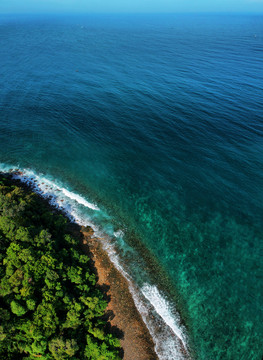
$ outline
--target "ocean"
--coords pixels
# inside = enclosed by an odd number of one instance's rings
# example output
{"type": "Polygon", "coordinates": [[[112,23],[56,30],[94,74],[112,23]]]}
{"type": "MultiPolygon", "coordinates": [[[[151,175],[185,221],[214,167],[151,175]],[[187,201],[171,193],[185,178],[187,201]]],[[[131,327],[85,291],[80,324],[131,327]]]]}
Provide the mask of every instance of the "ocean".
{"type": "Polygon", "coordinates": [[[31,16],[0,15],[0,170],[17,169],[23,170],[22,180],[34,184],[39,192],[53,203],[65,209],[72,220],[93,226],[115,264],[129,280],[131,292],[156,344],[156,351],[160,359],[233,360],[262,360],[263,351],[263,143],[263,15],[158,14],[152,15],[117,15],[31,16]]]}

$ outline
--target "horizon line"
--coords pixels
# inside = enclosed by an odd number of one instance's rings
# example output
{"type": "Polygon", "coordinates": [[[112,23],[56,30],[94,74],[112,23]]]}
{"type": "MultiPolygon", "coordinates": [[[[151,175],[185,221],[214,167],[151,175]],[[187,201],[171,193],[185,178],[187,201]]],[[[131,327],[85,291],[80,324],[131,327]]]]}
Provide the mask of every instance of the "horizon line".
{"type": "Polygon", "coordinates": [[[144,12],[125,12],[121,11],[117,12],[95,12],[90,11],[85,12],[75,11],[71,12],[69,11],[55,12],[49,11],[51,12],[35,12],[37,11],[29,12],[0,12],[0,15],[57,15],[84,15],[82,16],[89,15],[188,15],[207,14],[228,15],[226,14],[237,15],[243,14],[242,15],[248,14],[263,15],[263,10],[262,12],[250,11],[227,11],[190,11],[186,12],[181,11],[175,12],[177,11],[171,12],[144,12]]]}

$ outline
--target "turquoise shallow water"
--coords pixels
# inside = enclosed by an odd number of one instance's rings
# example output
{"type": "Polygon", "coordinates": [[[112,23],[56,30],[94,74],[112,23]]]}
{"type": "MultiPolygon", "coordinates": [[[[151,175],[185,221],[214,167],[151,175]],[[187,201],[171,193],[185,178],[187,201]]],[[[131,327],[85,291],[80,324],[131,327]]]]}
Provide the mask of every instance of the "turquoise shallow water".
{"type": "Polygon", "coordinates": [[[163,348],[159,351],[163,358],[179,357],[178,349],[173,353],[174,335],[180,328],[194,359],[237,359],[256,360],[262,358],[263,313],[262,205],[263,185],[263,127],[262,84],[263,36],[262,16],[171,15],[153,16],[100,16],[58,17],[24,17],[4,16],[0,17],[0,42],[1,46],[0,67],[1,82],[0,95],[0,160],[2,168],[17,167],[31,171],[30,176],[39,176],[40,184],[48,179],[54,191],[54,184],[65,191],[59,191],[69,203],[69,210],[84,221],[90,221],[111,237],[121,257],[126,258],[130,274],[157,309],[167,309],[162,315],[171,331],[162,335],[156,330],[160,324],[156,313],[155,337],[167,336],[171,349],[167,351],[163,348]],[[95,210],[76,198],[76,193],[89,203],[96,204],[100,210],[95,210]],[[161,294],[167,299],[164,306],[161,294]],[[138,251],[144,259],[139,259],[138,251]]]}

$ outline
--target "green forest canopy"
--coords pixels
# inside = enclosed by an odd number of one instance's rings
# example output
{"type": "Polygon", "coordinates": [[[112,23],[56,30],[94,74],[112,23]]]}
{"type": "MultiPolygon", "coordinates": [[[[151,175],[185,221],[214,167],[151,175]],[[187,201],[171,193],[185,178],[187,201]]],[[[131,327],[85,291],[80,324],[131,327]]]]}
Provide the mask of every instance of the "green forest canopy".
{"type": "Polygon", "coordinates": [[[118,339],[106,330],[105,311],[107,304],[102,293],[96,285],[96,276],[91,270],[89,257],[81,252],[78,239],[74,238],[68,230],[68,220],[62,215],[55,211],[34,193],[23,188],[19,184],[0,174],[0,321],[0,359],[34,359],[39,358],[47,360],[52,359],[60,360],[65,359],[91,359],[98,360],[119,359],[120,344],[118,339]]]}

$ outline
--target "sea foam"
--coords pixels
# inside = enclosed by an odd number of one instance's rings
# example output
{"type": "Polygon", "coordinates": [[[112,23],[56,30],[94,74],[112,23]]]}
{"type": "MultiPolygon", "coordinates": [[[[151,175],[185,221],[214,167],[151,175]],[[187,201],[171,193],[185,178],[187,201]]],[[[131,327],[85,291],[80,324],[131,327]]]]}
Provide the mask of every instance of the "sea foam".
{"type": "Polygon", "coordinates": [[[179,324],[179,317],[176,318],[174,314],[173,316],[170,307],[170,305],[160,293],[156,286],[151,286],[148,284],[144,284],[141,290],[144,295],[149,301],[153,306],[157,312],[176,335],[182,342],[185,347],[186,347],[186,345],[183,332],[181,330],[179,324]]]}
{"type": "Polygon", "coordinates": [[[98,206],[94,204],[89,202],[83,198],[83,197],[79,195],[69,191],[64,188],[61,188],[62,192],[69,198],[79,203],[80,204],[90,208],[93,210],[100,210],[98,206]]]}

